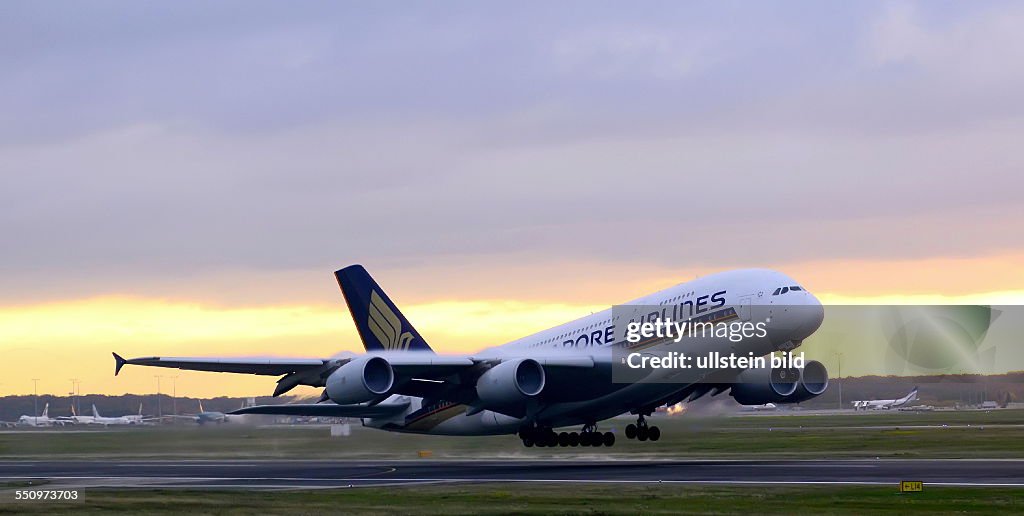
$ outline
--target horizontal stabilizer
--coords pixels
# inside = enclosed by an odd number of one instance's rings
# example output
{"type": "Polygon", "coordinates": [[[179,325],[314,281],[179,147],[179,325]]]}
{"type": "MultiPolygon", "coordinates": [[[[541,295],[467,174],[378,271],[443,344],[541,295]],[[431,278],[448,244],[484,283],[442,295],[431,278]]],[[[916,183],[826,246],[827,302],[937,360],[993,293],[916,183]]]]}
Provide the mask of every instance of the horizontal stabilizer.
{"type": "Polygon", "coordinates": [[[409,402],[381,404],[371,406],[363,405],[339,405],[331,403],[305,404],[262,405],[242,408],[230,413],[235,415],[250,414],[279,415],[321,417],[343,417],[366,418],[389,417],[400,413],[408,408],[409,402]]]}
{"type": "Polygon", "coordinates": [[[122,368],[127,362],[126,360],[115,352],[112,353],[115,360],[115,376],[117,376],[122,368]]]}

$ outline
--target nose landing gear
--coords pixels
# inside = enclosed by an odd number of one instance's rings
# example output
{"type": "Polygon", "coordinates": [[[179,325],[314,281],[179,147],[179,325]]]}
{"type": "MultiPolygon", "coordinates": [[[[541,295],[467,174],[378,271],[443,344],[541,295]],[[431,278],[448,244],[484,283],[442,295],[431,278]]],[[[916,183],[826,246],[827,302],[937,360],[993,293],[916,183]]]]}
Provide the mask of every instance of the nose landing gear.
{"type": "Polygon", "coordinates": [[[649,440],[653,442],[659,440],[661,435],[660,429],[656,426],[648,426],[645,418],[643,414],[640,414],[636,424],[628,424],[625,429],[625,434],[628,439],[635,439],[639,441],[645,441],[649,440]]]}

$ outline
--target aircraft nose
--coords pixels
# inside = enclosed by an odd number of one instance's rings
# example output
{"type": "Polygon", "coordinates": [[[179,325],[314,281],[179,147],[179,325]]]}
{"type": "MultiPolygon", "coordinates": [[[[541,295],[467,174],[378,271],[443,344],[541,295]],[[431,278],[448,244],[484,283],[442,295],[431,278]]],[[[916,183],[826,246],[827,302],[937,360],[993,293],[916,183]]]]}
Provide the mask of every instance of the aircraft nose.
{"type": "Polygon", "coordinates": [[[824,310],[823,306],[817,298],[808,292],[807,295],[806,305],[801,310],[801,315],[803,319],[799,332],[801,334],[801,338],[805,338],[811,335],[819,329],[824,319],[824,310]]]}

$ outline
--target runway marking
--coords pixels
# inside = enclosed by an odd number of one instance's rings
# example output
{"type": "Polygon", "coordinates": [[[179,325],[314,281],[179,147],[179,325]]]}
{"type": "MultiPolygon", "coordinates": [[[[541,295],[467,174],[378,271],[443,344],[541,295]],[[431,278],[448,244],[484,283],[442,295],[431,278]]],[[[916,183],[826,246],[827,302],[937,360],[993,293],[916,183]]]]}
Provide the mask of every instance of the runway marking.
{"type": "MultiPolygon", "coordinates": [[[[140,465],[153,466],[189,466],[193,464],[212,466],[234,467],[255,464],[281,464],[293,463],[326,464],[348,466],[414,463],[421,464],[469,463],[518,464],[573,464],[613,463],[619,465],[624,463],[665,464],[702,464],[713,463],[719,465],[730,463],[776,463],[780,464],[809,463],[844,464],[862,462],[1024,462],[1024,458],[934,458],[856,457],[837,459],[773,458],[763,459],[700,457],[691,457],[683,459],[671,459],[630,455],[578,456],[526,457],[520,459],[502,458],[463,458],[459,457],[424,459],[399,459],[385,458],[379,460],[341,457],[326,459],[284,458],[272,459],[200,459],[148,458],[105,460],[106,464],[122,466],[140,465]]],[[[69,464],[94,462],[99,457],[56,459],[0,460],[0,466],[30,466],[34,464],[47,464],[64,463],[69,464]]]]}
{"type": "MultiPolygon", "coordinates": [[[[894,481],[820,481],[738,480],[638,480],[626,479],[622,480],[606,479],[519,479],[509,478],[487,479],[465,478],[392,478],[376,480],[360,479],[332,479],[269,477],[245,477],[231,478],[209,477],[146,477],[60,476],[58,477],[38,477],[54,480],[137,480],[175,481],[167,484],[150,482],[131,485],[118,484],[112,487],[123,488],[142,488],[163,487],[184,489],[197,487],[253,489],[276,488],[302,489],[311,488],[342,488],[348,486],[323,484],[329,482],[350,481],[354,480],[358,484],[348,484],[354,487],[378,487],[392,485],[409,485],[427,483],[539,483],[594,484],[696,484],[739,485],[876,485],[893,486],[898,483],[894,481]],[[288,484],[235,485],[231,484],[189,484],[185,482],[248,481],[263,480],[282,482],[319,482],[315,484],[298,485],[288,484]]],[[[1010,482],[925,482],[925,486],[970,487],[1024,487],[1024,483],[1010,482]]],[[[24,479],[24,477],[0,477],[0,479],[24,479]]]]}

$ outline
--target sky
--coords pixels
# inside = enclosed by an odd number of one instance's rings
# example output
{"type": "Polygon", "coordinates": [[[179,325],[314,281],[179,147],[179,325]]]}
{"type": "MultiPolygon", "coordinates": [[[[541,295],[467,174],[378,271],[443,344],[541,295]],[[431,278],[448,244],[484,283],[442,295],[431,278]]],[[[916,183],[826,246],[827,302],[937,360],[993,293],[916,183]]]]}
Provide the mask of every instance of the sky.
{"type": "Polygon", "coordinates": [[[182,396],[245,395],[271,392],[273,378],[128,368],[115,379],[110,351],[126,355],[328,356],[361,347],[331,272],[352,262],[365,264],[436,350],[458,353],[497,344],[694,277],[736,267],[773,267],[797,278],[826,301],[949,303],[977,300],[1019,304],[1024,297],[1024,31],[1024,5],[1014,2],[515,2],[302,2],[8,2],[0,3],[0,219],[0,395],[42,392],[66,394],[77,377],[88,393],[154,392],[159,374],[182,396]]]}

